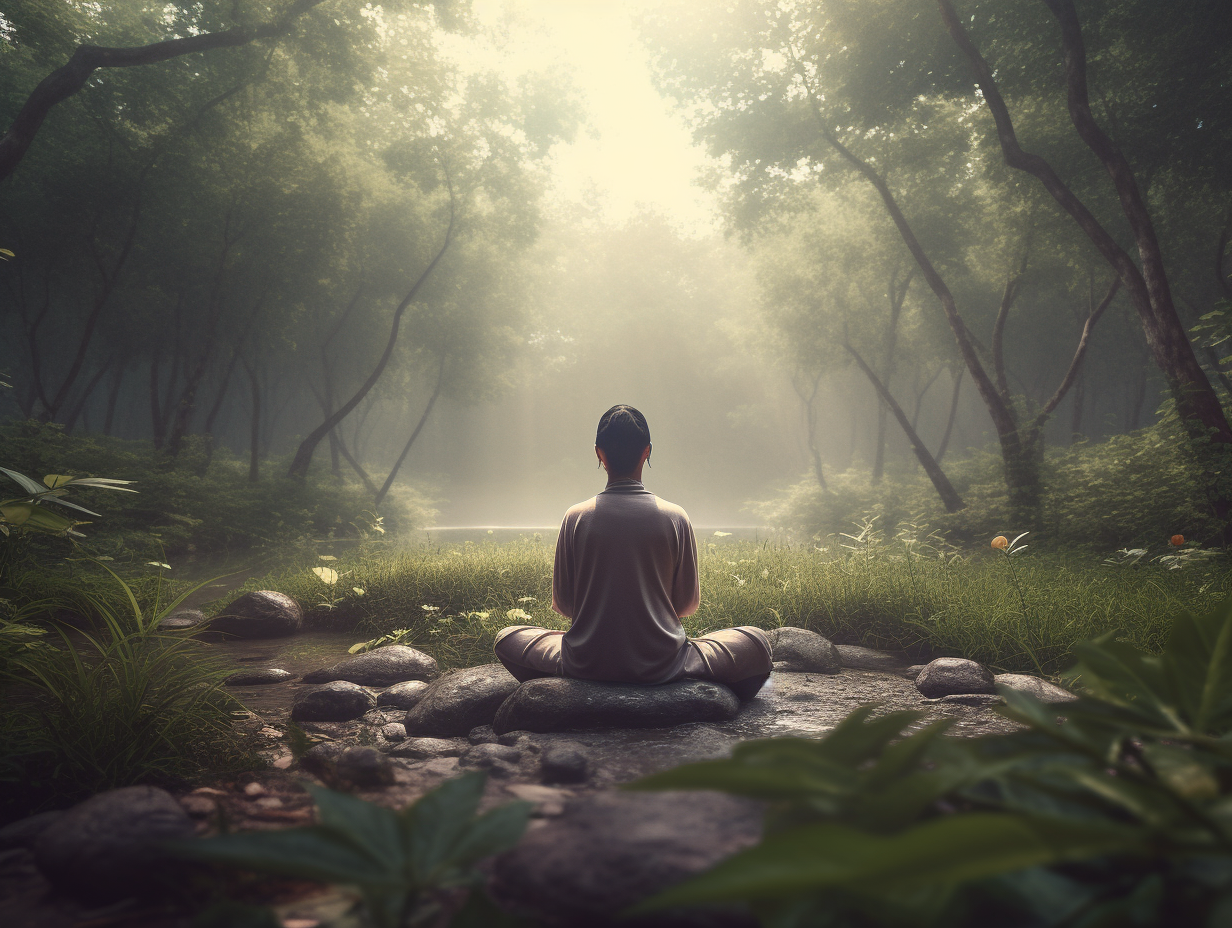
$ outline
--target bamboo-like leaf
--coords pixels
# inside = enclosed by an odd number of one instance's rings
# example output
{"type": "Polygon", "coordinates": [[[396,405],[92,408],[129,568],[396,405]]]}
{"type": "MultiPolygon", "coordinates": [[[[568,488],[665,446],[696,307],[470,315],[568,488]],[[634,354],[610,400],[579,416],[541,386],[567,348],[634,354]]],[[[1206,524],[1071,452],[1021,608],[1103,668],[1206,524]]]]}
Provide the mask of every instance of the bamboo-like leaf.
{"type": "Polygon", "coordinates": [[[54,490],[71,482],[75,479],[70,475],[47,475],[43,478],[43,482],[47,488],[54,490]]]}
{"type": "Polygon", "coordinates": [[[93,477],[75,477],[60,486],[82,486],[136,493],[139,491],[128,489],[126,486],[136,481],[109,478],[93,477]]]}
{"type": "Polygon", "coordinates": [[[15,471],[0,466],[0,473],[4,474],[17,483],[28,493],[36,496],[46,492],[45,488],[35,481],[15,471]]]}
{"type": "Polygon", "coordinates": [[[101,514],[85,508],[77,504],[58,497],[52,494],[48,494],[43,497],[43,501],[70,508],[92,516],[101,518],[101,514]]]}

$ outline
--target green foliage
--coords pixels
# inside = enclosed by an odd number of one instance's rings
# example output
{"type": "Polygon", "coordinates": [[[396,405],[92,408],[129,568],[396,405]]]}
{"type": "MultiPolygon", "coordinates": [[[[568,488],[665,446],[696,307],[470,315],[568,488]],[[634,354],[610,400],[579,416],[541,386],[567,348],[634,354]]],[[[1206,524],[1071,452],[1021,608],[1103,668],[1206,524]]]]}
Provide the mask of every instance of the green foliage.
{"type": "Polygon", "coordinates": [[[124,486],[134,481],[95,477],[74,477],[66,475],[50,474],[43,478],[43,484],[15,471],[0,467],[0,472],[19,485],[24,492],[23,496],[0,500],[0,532],[6,539],[15,533],[36,532],[59,536],[70,535],[85,537],[74,528],[84,523],[44,505],[50,503],[93,516],[98,514],[63,498],[71,487],[86,487],[115,490],[125,492],[137,492],[124,486]]]}
{"type": "MultiPolygon", "coordinates": [[[[95,499],[90,503],[103,520],[90,535],[93,548],[114,557],[134,556],[144,560],[193,552],[201,553],[294,543],[308,538],[355,537],[368,528],[354,524],[373,503],[364,488],[323,478],[302,482],[275,476],[249,484],[246,467],[219,449],[207,458],[205,446],[190,444],[174,463],[148,447],[147,443],[68,435],[58,426],[28,422],[0,424],[0,443],[13,467],[27,473],[67,472],[88,473],[101,471],[126,474],[143,488],[136,500],[95,499]]],[[[406,531],[425,523],[433,511],[414,494],[390,495],[381,511],[385,525],[391,532],[406,531]]]]}
{"type": "Polygon", "coordinates": [[[446,782],[400,812],[320,787],[306,785],[316,801],[318,824],[285,830],[228,834],[176,845],[175,852],[188,858],[249,870],[354,887],[358,898],[347,924],[387,928],[439,925],[460,891],[471,892],[465,907],[450,924],[512,924],[482,898],[477,863],[515,845],[525,830],[532,804],[516,801],[476,815],[483,794],[486,774],[472,773],[446,782]]]}
{"type": "MultiPolygon", "coordinates": [[[[1137,566],[1107,564],[1103,556],[1057,549],[1042,540],[1014,559],[1012,577],[1002,554],[988,548],[991,531],[976,553],[963,554],[923,525],[904,523],[881,532],[878,519],[867,533],[857,527],[836,543],[755,543],[714,536],[699,538],[702,605],[684,624],[690,636],[745,623],[770,628],[786,624],[810,628],[836,641],[905,650],[916,656],[964,655],[1006,671],[1061,671],[1077,643],[1114,628],[1139,647],[1154,651],[1163,644],[1172,615],[1187,603],[1218,603],[1232,588],[1224,557],[1190,557],[1181,570],[1159,559],[1189,553],[1162,542],[1149,547],[1137,566]]],[[[281,571],[249,580],[243,590],[275,589],[304,603],[309,624],[370,633],[357,650],[398,642],[430,652],[444,667],[469,666],[490,661],[495,634],[505,625],[526,624],[565,629],[568,622],[551,609],[552,547],[529,540],[507,544],[424,545],[398,548],[367,547],[340,557],[336,568],[366,595],[342,597],[332,609],[317,605],[323,584],[309,568],[281,571]]]]}
{"type": "Polygon", "coordinates": [[[716,789],[770,801],[766,834],[760,844],[640,906],[642,911],[671,905],[747,901],[768,928],[913,925],[1222,925],[1232,910],[1232,601],[1204,616],[1177,615],[1162,655],[1144,652],[1108,634],[1079,646],[1072,676],[1086,693],[1076,702],[1052,706],[1004,687],[1005,715],[1024,726],[1011,734],[974,739],[945,738],[948,719],[916,730],[919,713],[904,712],[875,716],[873,707],[861,707],[821,740],[781,739],[738,746],[730,759],[687,765],[640,781],[639,789],[716,789]]]}
{"type": "MultiPolygon", "coordinates": [[[[1197,460],[1182,451],[1187,444],[1173,418],[1165,417],[1159,424],[1131,433],[1047,451],[1041,471],[1043,490],[1039,523],[1029,526],[1038,545],[1102,551],[1156,545],[1177,533],[1210,543],[1218,539],[1220,527],[1204,503],[1197,460]]],[[[830,488],[823,491],[811,477],[791,487],[779,498],[756,504],[756,510],[768,523],[783,526],[807,536],[839,534],[866,513],[880,514],[885,525],[924,520],[955,542],[985,541],[1012,523],[1000,458],[987,451],[946,465],[946,471],[968,507],[957,513],[946,513],[927,478],[914,470],[892,474],[875,487],[865,473],[853,471],[828,477],[830,488]]]]}
{"type": "Polygon", "coordinates": [[[145,782],[167,782],[199,773],[203,769],[221,770],[254,763],[233,730],[231,712],[239,706],[222,688],[230,669],[189,633],[166,634],[157,629],[162,618],[181,603],[191,589],[170,601],[145,610],[131,587],[106,567],[128,609],[118,610],[110,600],[84,593],[97,626],[76,628],[54,627],[54,645],[11,652],[0,674],[6,694],[0,721],[0,816],[6,819],[83,798],[105,789],[145,782]]]}

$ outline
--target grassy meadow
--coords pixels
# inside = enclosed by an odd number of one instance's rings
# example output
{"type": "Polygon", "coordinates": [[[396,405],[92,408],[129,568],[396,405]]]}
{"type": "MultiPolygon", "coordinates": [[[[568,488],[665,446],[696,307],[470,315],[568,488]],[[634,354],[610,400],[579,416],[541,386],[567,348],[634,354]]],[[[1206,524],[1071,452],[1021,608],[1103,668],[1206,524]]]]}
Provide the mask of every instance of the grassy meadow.
{"type": "MultiPolygon", "coordinates": [[[[703,605],[684,625],[690,636],[737,624],[804,626],[839,642],[902,650],[921,660],[944,655],[969,656],[999,670],[1055,673],[1066,667],[1073,643],[1113,630],[1133,644],[1153,650],[1161,649],[1171,618],[1181,609],[1203,610],[1226,596],[1231,585],[1225,559],[1191,548],[1099,555],[1026,549],[1010,557],[991,548],[962,552],[923,529],[901,524],[892,538],[868,525],[831,543],[756,543],[723,536],[699,538],[703,605]]],[[[355,630],[356,641],[405,630],[400,640],[431,653],[448,667],[489,661],[494,633],[507,624],[533,624],[563,629],[568,623],[550,609],[552,546],[535,536],[513,542],[418,546],[370,545],[337,560],[322,560],[251,580],[244,589],[279,589],[304,604],[311,626],[355,630]]]]}

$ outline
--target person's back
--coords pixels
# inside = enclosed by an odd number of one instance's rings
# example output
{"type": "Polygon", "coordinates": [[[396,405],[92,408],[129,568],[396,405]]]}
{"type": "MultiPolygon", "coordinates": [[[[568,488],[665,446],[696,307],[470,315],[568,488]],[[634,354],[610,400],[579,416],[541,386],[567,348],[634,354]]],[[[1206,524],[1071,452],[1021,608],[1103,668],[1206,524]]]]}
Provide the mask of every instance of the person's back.
{"type": "Polygon", "coordinates": [[[685,633],[679,619],[695,612],[700,599],[693,532],[684,510],[655,496],[634,479],[615,480],[597,496],[568,510],[558,536],[553,584],[553,608],[574,621],[562,641],[563,671],[569,677],[612,681],[658,683],[678,677],[684,660],[685,633]]]}
{"type": "Polygon", "coordinates": [[[553,608],[573,621],[567,633],[529,626],[505,627],[496,636],[495,655],[518,680],[554,675],[624,683],[665,683],[689,677],[713,680],[729,685],[742,698],[751,698],[770,675],[772,657],[768,639],[760,629],[748,626],[726,629],[695,639],[687,638],[680,620],[696,611],[700,600],[696,545],[689,519],[682,508],[658,499],[641,484],[642,470],[651,453],[649,429],[640,411],[624,405],[607,410],[596,432],[595,454],[608,473],[608,488],[590,500],[572,507],[565,516],[557,542],[553,579],[553,608]]]}

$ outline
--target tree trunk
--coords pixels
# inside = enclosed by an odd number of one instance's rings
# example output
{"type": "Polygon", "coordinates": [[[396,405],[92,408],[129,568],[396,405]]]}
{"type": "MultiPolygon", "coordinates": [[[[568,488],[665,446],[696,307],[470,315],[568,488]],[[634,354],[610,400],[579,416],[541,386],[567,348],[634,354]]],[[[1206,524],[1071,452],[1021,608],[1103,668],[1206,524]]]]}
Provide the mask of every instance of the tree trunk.
{"type": "Polygon", "coordinates": [[[947,452],[953,430],[959,405],[959,396],[965,369],[960,367],[955,375],[950,406],[946,427],[937,453],[935,457],[939,465],[947,452]]]}
{"type": "MultiPolygon", "coordinates": [[[[914,272],[914,267],[900,285],[897,279],[897,269],[891,276],[889,284],[890,317],[886,333],[880,377],[887,389],[891,387],[895,370],[895,355],[900,317],[903,306],[914,272]]],[[[877,430],[872,477],[873,486],[879,484],[884,476],[885,449],[887,429],[887,410],[884,404],[879,402],[877,416],[877,430]]]]}
{"type": "Polygon", "coordinates": [[[104,436],[111,437],[113,430],[115,409],[117,404],[125,370],[127,359],[120,362],[116,367],[109,390],[106,403],[106,410],[103,429],[104,436]]]}
{"type": "Polygon", "coordinates": [[[449,190],[449,219],[442,245],[425,269],[395,310],[390,333],[384,352],[366,381],[352,397],[303,440],[298,448],[288,471],[288,476],[305,480],[316,447],[363,399],[378,382],[392,354],[398,339],[400,325],[403,314],[450,246],[454,230],[456,207],[452,181],[446,172],[446,178],[449,190]]]}
{"type": "MultiPolygon", "coordinates": [[[[873,385],[882,401],[891,411],[910,441],[918,460],[932,482],[948,512],[956,512],[965,508],[965,504],[959,496],[937,462],[913,428],[905,414],[890,392],[860,355],[848,342],[844,346],[873,385]]],[[[1014,487],[1011,485],[1011,498],[1014,498],[1014,487]]],[[[1009,470],[1007,466],[1007,483],[1009,476],[1009,470]]]]}
{"type": "Polygon", "coordinates": [[[440,361],[435,387],[417,424],[391,470],[385,482],[376,495],[374,501],[374,505],[379,506],[390,490],[401,466],[427,421],[443,387],[446,360],[443,356],[440,361]]]}
{"type": "Polygon", "coordinates": [[[1180,417],[1205,470],[1209,501],[1217,518],[1232,531],[1232,489],[1218,476],[1232,448],[1232,429],[1212,385],[1201,368],[1176,311],[1153,222],[1133,173],[1122,153],[1095,121],[1089,106],[1085,47],[1073,0],[1043,0],[1060,25],[1070,116],[1078,135],[1105,167],[1117,192],[1121,207],[1137,246],[1141,269],[1062,180],[1046,160],[1022,149],[990,66],[972,43],[950,0],[937,0],[947,29],[973,68],[983,98],[994,118],[1006,164],[1035,176],[1068,213],[1115,270],[1139,315],[1151,354],[1166,378],[1180,417]]]}
{"type": "Polygon", "coordinates": [[[1073,388],[1070,429],[1070,444],[1072,445],[1083,440],[1082,424],[1085,399],[1085,372],[1079,372],[1073,388]]]}
{"type": "Polygon", "coordinates": [[[259,483],[260,459],[261,413],[261,386],[255,371],[245,358],[242,362],[248,377],[251,402],[251,409],[249,435],[249,464],[248,483],[253,484],[259,483]]]}
{"type": "Polygon", "coordinates": [[[811,378],[810,389],[806,392],[796,377],[791,378],[793,389],[801,401],[805,419],[807,448],[815,476],[821,489],[827,492],[828,486],[824,476],[823,464],[817,444],[816,409],[816,399],[822,375],[818,373],[811,378]]]}
{"type": "Polygon", "coordinates": [[[83,414],[86,405],[99,383],[113,363],[115,356],[111,355],[101,364],[86,384],[77,400],[73,405],[64,421],[64,430],[66,434],[71,434],[79,417],[83,414]]]}

